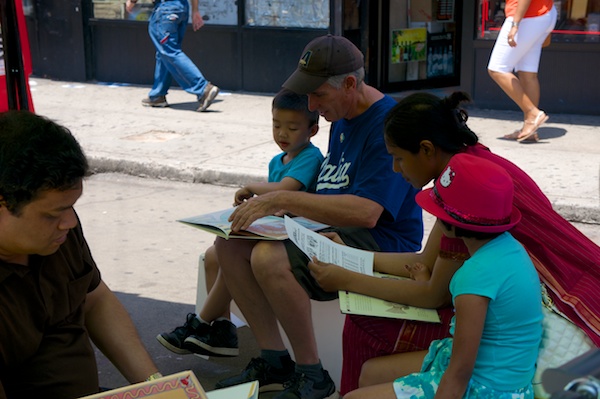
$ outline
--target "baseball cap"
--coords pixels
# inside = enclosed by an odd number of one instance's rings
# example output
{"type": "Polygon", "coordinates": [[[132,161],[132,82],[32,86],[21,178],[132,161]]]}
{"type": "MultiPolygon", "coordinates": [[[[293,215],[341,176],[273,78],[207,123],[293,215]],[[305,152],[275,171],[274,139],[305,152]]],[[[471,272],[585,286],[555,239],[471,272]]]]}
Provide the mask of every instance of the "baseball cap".
{"type": "Polygon", "coordinates": [[[336,36],[329,34],[314,39],[306,45],[303,51],[296,70],[292,74],[283,84],[284,87],[300,94],[305,94],[313,92],[319,87],[326,82],[329,77],[349,73],[357,70],[364,66],[364,57],[360,50],[349,40],[341,36],[336,36]]]}
{"type": "Polygon", "coordinates": [[[507,231],[520,221],[521,213],[513,204],[514,190],[514,185],[511,177],[506,170],[491,161],[468,154],[457,154],[452,157],[441,175],[436,181],[433,188],[419,192],[416,197],[417,203],[425,210],[438,218],[450,224],[470,231],[495,233],[507,231]]]}

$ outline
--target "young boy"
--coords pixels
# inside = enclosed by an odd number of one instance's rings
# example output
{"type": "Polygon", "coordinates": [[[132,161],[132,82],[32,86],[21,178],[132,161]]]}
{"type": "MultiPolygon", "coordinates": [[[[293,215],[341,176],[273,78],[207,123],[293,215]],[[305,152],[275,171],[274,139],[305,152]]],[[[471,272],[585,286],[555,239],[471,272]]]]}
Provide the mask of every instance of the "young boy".
{"type": "MultiPolygon", "coordinates": [[[[520,220],[521,214],[513,205],[513,181],[504,169],[486,160],[465,154],[453,156],[432,189],[425,190],[416,196],[417,203],[441,221],[446,236],[460,238],[464,241],[471,257],[455,272],[450,284],[455,313],[450,329],[452,337],[432,342],[429,351],[414,352],[396,356],[397,368],[403,376],[390,383],[360,388],[344,396],[345,399],[368,398],[459,398],[463,397],[533,399],[532,380],[542,334],[542,318],[540,285],[537,273],[525,249],[508,231],[520,220]]],[[[409,271],[422,278],[427,278],[427,272],[409,266],[409,271]]],[[[381,366],[380,358],[365,363],[364,368],[381,366]]]]}
{"type": "MultiPolygon", "coordinates": [[[[290,190],[313,191],[313,186],[324,158],[318,148],[309,141],[318,131],[318,112],[308,110],[308,97],[284,89],[275,96],[272,104],[273,128],[273,139],[282,151],[270,161],[268,181],[253,183],[239,189],[234,196],[234,205],[238,205],[251,197],[278,190],[290,190]]],[[[216,356],[235,356],[239,355],[236,327],[229,321],[231,296],[220,274],[220,268],[213,245],[205,253],[205,268],[208,296],[199,315],[189,313],[184,325],[176,328],[170,333],[162,333],[157,336],[157,340],[168,349],[176,353],[183,354],[195,353],[216,356]]]]}

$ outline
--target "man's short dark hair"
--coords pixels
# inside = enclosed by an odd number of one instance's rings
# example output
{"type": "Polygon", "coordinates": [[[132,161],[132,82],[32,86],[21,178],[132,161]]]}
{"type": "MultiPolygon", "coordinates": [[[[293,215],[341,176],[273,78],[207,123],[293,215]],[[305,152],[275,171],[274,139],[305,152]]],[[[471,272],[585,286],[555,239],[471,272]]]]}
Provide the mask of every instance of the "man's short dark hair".
{"type": "Polygon", "coordinates": [[[2,203],[12,213],[18,215],[24,206],[34,200],[43,190],[67,190],[76,186],[79,181],[89,173],[89,167],[85,156],[79,144],[68,129],[50,120],[27,111],[11,111],[0,114],[0,194],[2,203]]]}

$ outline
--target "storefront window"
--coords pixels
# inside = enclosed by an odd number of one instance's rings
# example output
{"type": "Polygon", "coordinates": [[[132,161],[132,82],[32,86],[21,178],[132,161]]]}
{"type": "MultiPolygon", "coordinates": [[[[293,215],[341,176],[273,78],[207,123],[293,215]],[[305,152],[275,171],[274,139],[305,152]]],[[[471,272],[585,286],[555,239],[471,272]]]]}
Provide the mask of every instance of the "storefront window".
{"type": "Polygon", "coordinates": [[[329,11],[329,1],[319,0],[306,0],[302,1],[292,0],[272,0],[268,1],[260,0],[246,0],[246,25],[251,26],[289,27],[324,29],[329,28],[329,22],[330,18],[329,11]]]}
{"type": "MultiPolygon", "coordinates": [[[[93,0],[93,10],[95,18],[104,19],[115,19],[130,20],[147,21],[151,15],[154,5],[153,0],[138,0],[135,7],[130,14],[125,9],[125,0],[93,0]]],[[[206,24],[225,25],[237,25],[238,21],[237,0],[221,0],[217,1],[209,0],[199,0],[199,10],[206,24]]]]}
{"type": "Polygon", "coordinates": [[[428,81],[445,80],[456,78],[458,69],[456,65],[457,57],[457,38],[456,9],[454,0],[391,0],[390,5],[390,23],[388,83],[430,80],[428,81]]]}
{"type": "MultiPolygon", "coordinates": [[[[552,33],[552,42],[600,42],[600,0],[563,0],[554,2],[557,12],[557,23],[552,33]]],[[[504,11],[505,1],[494,1],[480,0],[479,5],[479,13],[477,33],[477,38],[491,40],[495,40],[502,25],[505,18],[504,11]]]]}

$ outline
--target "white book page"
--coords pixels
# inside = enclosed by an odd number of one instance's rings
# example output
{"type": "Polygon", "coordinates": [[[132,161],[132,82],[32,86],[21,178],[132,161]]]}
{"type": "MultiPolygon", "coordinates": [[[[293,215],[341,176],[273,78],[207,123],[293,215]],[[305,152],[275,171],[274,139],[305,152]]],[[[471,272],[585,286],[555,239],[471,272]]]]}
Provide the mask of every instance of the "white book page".
{"type": "Polygon", "coordinates": [[[285,216],[285,226],[289,239],[311,259],[315,257],[320,261],[327,263],[331,263],[352,271],[372,276],[373,274],[373,264],[374,256],[373,252],[358,249],[339,244],[329,239],[302,226],[289,217],[285,216]]]}

